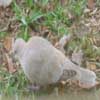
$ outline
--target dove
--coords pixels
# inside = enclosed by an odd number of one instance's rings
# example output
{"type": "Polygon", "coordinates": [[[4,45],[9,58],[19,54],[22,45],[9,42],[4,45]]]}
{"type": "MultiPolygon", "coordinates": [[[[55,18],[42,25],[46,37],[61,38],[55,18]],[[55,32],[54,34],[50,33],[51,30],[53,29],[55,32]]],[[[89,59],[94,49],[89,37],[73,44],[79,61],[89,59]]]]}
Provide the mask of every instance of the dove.
{"type": "Polygon", "coordinates": [[[56,83],[60,81],[65,81],[69,79],[75,80],[79,80],[80,84],[86,85],[91,86],[89,87],[95,86],[96,82],[96,74],[88,69],[83,68],[73,63],[70,59],[65,56],[63,52],[62,52],[56,48],[47,40],[42,37],[38,36],[33,36],[26,42],[21,38],[17,38],[14,42],[12,47],[12,51],[19,61],[24,72],[27,78],[34,84],[41,86],[45,86],[47,85],[56,83]]]}
{"type": "Polygon", "coordinates": [[[0,6],[7,7],[11,4],[12,0],[0,0],[0,6]]]}

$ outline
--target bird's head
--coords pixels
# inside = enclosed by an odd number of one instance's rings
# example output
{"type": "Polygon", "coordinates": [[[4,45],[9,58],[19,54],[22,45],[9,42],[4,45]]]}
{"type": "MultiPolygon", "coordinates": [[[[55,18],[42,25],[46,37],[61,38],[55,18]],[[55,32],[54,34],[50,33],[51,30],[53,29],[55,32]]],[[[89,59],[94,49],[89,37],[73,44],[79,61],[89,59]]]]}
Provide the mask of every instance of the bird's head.
{"type": "Polygon", "coordinates": [[[15,40],[12,44],[12,48],[11,53],[13,53],[15,56],[20,57],[22,56],[23,50],[25,46],[25,41],[21,38],[19,38],[15,40]]]}

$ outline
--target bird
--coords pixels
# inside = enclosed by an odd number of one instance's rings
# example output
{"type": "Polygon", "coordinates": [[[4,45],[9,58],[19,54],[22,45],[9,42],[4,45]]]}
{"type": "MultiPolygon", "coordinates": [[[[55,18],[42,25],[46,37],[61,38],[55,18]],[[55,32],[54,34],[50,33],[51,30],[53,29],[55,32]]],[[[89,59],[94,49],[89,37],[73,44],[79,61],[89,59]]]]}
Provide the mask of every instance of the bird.
{"type": "Polygon", "coordinates": [[[1,7],[5,7],[4,8],[9,6],[12,2],[12,0],[0,0],[0,7],[3,6],[1,7]]]}
{"type": "Polygon", "coordinates": [[[53,46],[51,42],[50,42],[46,39],[40,36],[32,36],[27,42],[25,41],[21,38],[17,38],[14,42],[12,46],[12,51],[15,56],[16,56],[19,61],[24,72],[26,76],[32,83],[37,85],[38,86],[45,86],[50,84],[54,84],[60,81],[65,81],[69,79],[75,80],[79,80],[79,81],[81,85],[83,84],[84,86],[87,85],[90,87],[91,87],[95,86],[96,82],[96,74],[88,69],[82,68],[82,67],[75,64],[68,58],[65,55],[65,54],[53,46]]]}

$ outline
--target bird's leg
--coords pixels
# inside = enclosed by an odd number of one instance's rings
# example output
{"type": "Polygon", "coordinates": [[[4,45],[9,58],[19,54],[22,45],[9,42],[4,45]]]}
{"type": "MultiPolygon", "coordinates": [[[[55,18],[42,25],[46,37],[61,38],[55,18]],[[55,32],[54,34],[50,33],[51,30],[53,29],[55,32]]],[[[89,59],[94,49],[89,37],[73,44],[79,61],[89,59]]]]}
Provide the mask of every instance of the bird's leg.
{"type": "Polygon", "coordinates": [[[53,90],[55,86],[56,85],[51,84],[42,86],[35,84],[30,84],[28,87],[29,92],[30,91],[37,92],[45,91],[43,92],[51,93],[53,90]]]}
{"type": "Polygon", "coordinates": [[[63,94],[64,89],[64,85],[60,82],[56,82],[58,83],[49,84],[47,88],[49,93],[54,92],[58,97],[59,94],[63,94]]]}

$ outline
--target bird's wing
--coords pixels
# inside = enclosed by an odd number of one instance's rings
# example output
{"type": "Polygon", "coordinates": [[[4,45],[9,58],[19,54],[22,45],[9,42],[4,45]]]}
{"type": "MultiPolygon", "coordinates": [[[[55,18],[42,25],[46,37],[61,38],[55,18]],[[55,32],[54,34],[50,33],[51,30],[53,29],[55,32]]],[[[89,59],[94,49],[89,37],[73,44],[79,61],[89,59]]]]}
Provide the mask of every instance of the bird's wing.
{"type": "Polygon", "coordinates": [[[69,69],[65,69],[64,68],[63,73],[60,78],[60,81],[65,81],[72,78],[77,75],[77,72],[75,70],[69,69]]]}

